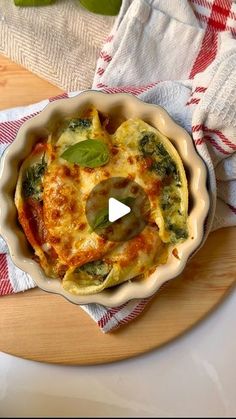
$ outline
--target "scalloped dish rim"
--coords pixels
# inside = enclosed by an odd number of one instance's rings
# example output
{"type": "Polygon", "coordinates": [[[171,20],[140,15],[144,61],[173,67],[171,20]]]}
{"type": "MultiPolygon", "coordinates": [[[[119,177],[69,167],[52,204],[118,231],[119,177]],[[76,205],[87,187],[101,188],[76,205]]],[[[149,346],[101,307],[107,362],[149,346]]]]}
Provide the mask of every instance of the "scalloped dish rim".
{"type": "Polygon", "coordinates": [[[190,136],[181,126],[177,125],[165,110],[160,106],[146,103],[132,95],[125,93],[108,94],[98,91],[89,90],[72,97],[51,102],[37,115],[31,118],[22,124],[13,143],[4,151],[0,164],[0,233],[8,246],[11,258],[15,265],[32,277],[38,287],[45,291],[61,295],[71,302],[77,304],[97,303],[109,307],[115,307],[137,298],[146,298],[152,296],[163,284],[179,275],[183,270],[188,260],[201,246],[204,233],[204,223],[209,210],[210,200],[207,188],[207,169],[204,162],[197,152],[190,136]],[[178,251],[179,259],[174,256],[170,250],[166,264],[157,267],[155,271],[144,281],[129,281],[96,294],[84,296],[77,296],[69,293],[62,288],[61,280],[47,278],[39,264],[33,260],[24,234],[17,221],[17,213],[14,201],[14,192],[20,163],[30,151],[33,145],[38,139],[37,135],[45,129],[48,133],[50,124],[61,117],[68,116],[78,112],[79,108],[87,106],[93,104],[99,111],[114,114],[119,110],[126,119],[138,117],[156,128],[169,138],[179,153],[184,165],[188,169],[189,177],[188,189],[192,204],[188,218],[189,238],[182,243],[175,245],[178,251]]]}

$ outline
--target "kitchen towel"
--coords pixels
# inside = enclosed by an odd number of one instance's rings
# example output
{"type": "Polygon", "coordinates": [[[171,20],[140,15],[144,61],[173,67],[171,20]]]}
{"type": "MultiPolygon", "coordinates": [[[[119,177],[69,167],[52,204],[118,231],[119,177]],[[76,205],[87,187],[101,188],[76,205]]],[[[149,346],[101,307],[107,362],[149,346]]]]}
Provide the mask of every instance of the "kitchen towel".
{"type": "Polygon", "coordinates": [[[98,15],[89,12],[81,6],[78,0],[57,0],[54,4],[43,7],[16,7],[13,0],[0,0],[0,53],[6,56],[46,80],[66,91],[72,91],[91,88],[96,62],[102,45],[113,25],[114,17],[98,15]]]}
{"type": "MultiPolygon", "coordinates": [[[[166,108],[175,121],[185,127],[191,134],[199,153],[205,161],[209,171],[209,184],[212,204],[206,227],[205,239],[209,232],[221,227],[236,225],[236,57],[236,4],[229,0],[194,0],[190,2],[183,0],[176,1],[152,0],[123,0],[122,7],[111,33],[102,49],[97,65],[93,88],[101,89],[109,93],[126,92],[133,94],[148,102],[158,104],[166,108]]],[[[111,309],[92,304],[82,307],[97,323],[103,332],[108,332],[133,319],[143,311],[150,299],[131,301],[121,307],[111,309]]],[[[30,107],[13,109],[0,113],[0,143],[1,151],[14,139],[17,131],[22,123],[31,116],[41,111],[49,101],[44,101],[30,107]]],[[[14,266],[6,252],[6,245],[1,241],[0,293],[4,294],[21,291],[34,286],[32,280],[14,266]]]]}

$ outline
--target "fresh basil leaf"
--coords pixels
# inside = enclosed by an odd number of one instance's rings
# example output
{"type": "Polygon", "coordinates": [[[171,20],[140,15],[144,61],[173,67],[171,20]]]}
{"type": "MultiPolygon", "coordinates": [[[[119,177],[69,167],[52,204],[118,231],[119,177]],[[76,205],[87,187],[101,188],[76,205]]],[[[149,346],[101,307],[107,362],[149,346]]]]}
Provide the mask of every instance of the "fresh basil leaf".
{"type": "MultiPolygon", "coordinates": [[[[105,208],[99,212],[93,223],[93,231],[99,228],[105,228],[112,224],[109,220],[109,211],[107,206],[106,208],[105,208]]],[[[128,197],[121,199],[117,199],[121,202],[126,205],[130,207],[134,204],[135,200],[135,198],[133,197],[128,197]]]]}
{"type": "Polygon", "coordinates": [[[94,168],[105,165],[109,160],[109,151],[108,147],[103,141],[97,140],[88,139],[75,144],[66,149],[61,156],[64,159],[72,163],[74,163],[84,167],[94,168]]]}
{"type": "Polygon", "coordinates": [[[31,6],[42,6],[51,4],[55,2],[57,0],[14,0],[15,5],[18,6],[24,6],[22,7],[31,6]]]}
{"type": "Polygon", "coordinates": [[[118,14],[122,1],[123,0],[80,0],[81,5],[90,11],[94,13],[102,14],[105,15],[109,15],[113,16],[118,14]]]}
{"type": "Polygon", "coordinates": [[[99,212],[93,223],[93,227],[92,225],[93,231],[99,228],[104,228],[110,225],[111,223],[109,220],[109,215],[108,208],[105,208],[99,212]]]}

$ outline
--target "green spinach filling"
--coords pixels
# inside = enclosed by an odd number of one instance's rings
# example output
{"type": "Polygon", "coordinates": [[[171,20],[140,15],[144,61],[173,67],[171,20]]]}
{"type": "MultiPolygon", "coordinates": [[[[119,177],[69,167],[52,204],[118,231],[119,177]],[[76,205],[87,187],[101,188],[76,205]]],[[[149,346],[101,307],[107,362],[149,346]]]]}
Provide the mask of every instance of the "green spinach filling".
{"type": "Polygon", "coordinates": [[[71,119],[68,125],[68,129],[70,129],[72,131],[78,131],[78,130],[90,128],[92,124],[92,120],[90,119],[74,118],[75,119],[71,119]]]}
{"type": "Polygon", "coordinates": [[[27,198],[31,197],[39,201],[42,199],[42,190],[43,192],[42,183],[42,176],[44,175],[47,165],[45,160],[45,156],[43,156],[41,162],[37,163],[33,165],[27,169],[22,184],[22,189],[24,197],[27,198]]]}
{"type": "Polygon", "coordinates": [[[186,227],[181,227],[177,224],[176,223],[172,224],[171,222],[169,223],[168,224],[168,228],[174,235],[176,240],[172,241],[174,242],[183,239],[187,239],[188,237],[188,233],[186,229],[186,227]]]}
{"type": "Polygon", "coordinates": [[[156,135],[153,133],[146,133],[140,141],[140,149],[144,156],[152,156],[154,161],[150,169],[155,172],[162,178],[169,176],[173,177],[173,178],[180,187],[181,183],[179,173],[177,167],[175,163],[166,150],[162,143],[159,142],[156,135]]]}
{"type": "Polygon", "coordinates": [[[101,282],[105,280],[111,269],[111,266],[107,263],[101,260],[97,260],[99,261],[95,261],[89,262],[83,265],[75,270],[76,273],[81,273],[85,272],[88,275],[101,282]]]}
{"type": "Polygon", "coordinates": [[[149,170],[153,172],[161,178],[162,182],[162,188],[160,198],[160,203],[166,228],[170,234],[170,241],[174,243],[182,239],[186,239],[188,235],[186,228],[186,222],[185,217],[182,213],[180,208],[181,202],[181,196],[180,192],[181,182],[180,174],[176,164],[167,151],[164,146],[159,140],[157,135],[154,133],[144,133],[139,143],[139,149],[144,157],[151,157],[153,162],[149,168],[149,170]]]}

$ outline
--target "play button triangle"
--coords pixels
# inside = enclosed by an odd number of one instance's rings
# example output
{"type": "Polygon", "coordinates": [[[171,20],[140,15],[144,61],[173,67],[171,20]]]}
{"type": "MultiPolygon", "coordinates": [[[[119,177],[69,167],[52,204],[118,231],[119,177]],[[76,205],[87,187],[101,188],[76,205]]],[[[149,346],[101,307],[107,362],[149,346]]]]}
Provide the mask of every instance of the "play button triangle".
{"type": "Polygon", "coordinates": [[[114,198],[109,198],[109,208],[108,206],[109,212],[109,221],[112,222],[113,222],[121,218],[127,214],[131,212],[131,211],[130,207],[124,204],[118,200],[114,198]]]}

